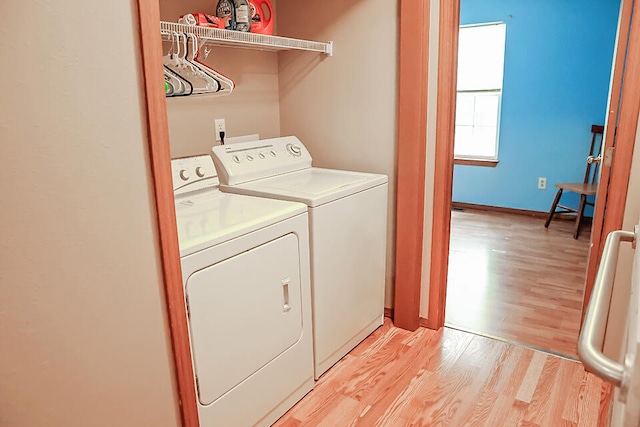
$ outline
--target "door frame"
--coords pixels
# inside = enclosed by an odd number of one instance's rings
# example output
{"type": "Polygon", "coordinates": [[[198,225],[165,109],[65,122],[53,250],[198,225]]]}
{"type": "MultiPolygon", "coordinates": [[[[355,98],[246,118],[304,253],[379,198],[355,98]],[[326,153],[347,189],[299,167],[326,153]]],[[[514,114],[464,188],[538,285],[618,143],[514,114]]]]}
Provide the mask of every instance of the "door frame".
{"type": "Polygon", "coordinates": [[[175,374],[182,427],[199,427],[199,422],[195,384],[184,294],[176,221],[172,179],[168,121],[164,88],[159,82],[163,82],[162,51],[161,38],[159,29],[160,13],[159,0],[137,0],[140,48],[144,91],[144,103],[147,119],[146,127],[154,195],[156,207],[158,233],[160,242],[160,254],[165,291],[165,295],[175,370],[175,374]]]}
{"type": "Polygon", "coordinates": [[[394,310],[394,322],[397,326],[410,330],[415,330],[419,327],[420,291],[422,261],[424,209],[424,189],[426,154],[426,144],[420,142],[426,140],[428,64],[424,58],[428,57],[429,45],[430,0],[402,0],[400,4],[400,31],[398,109],[396,221],[396,264],[394,310]]]}
{"type": "MultiPolygon", "coordinates": [[[[423,280],[421,273],[423,238],[424,216],[408,215],[403,207],[412,203],[406,199],[426,192],[424,175],[416,175],[410,184],[398,179],[397,224],[416,231],[411,239],[406,232],[396,234],[396,287],[394,311],[394,321],[397,326],[413,331],[421,324],[435,330],[444,325],[450,235],[451,199],[453,179],[453,151],[456,92],[457,48],[460,0],[423,0],[421,6],[434,1],[440,1],[436,136],[433,199],[433,211],[430,266],[428,318],[420,319],[420,293],[423,280]],[[411,248],[420,248],[408,254],[411,248]]],[[[597,234],[591,246],[599,249],[590,252],[590,260],[598,258],[602,251],[602,237],[609,230],[620,229],[622,225],[640,105],[640,11],[635,8],[631,25],[626,64],[618,124],[616,149],[613,160],[617,167],[610,175],[607,203],[607,213],[602,234],[597,234]]],[[[398,133],[398,178],[415,169],[416,164],[424,163],[425,159],[407,159],[401,152],[426,153],[426,120],[411,123],[400,115],[402,111],[421,109],[428,96],[426,87],[403,85],[402,78],[428,67],[428,57],[417,43],[400,43],[400,71],[398,133]],[[402,136],[410,132],[417,137],[403,139],[402,136]],[[411,95],[407,91],[418,92],[421,98],[411,95]],[[413,56],[412,61],[402,59],[413,56]],[[418,124],[425,129],[417,129],[418,124]]],[[[400,22],[400,41],[411,37],[413,18],[401,13],[400,22]]],[[[632,7],[626,4],[634,0],[624,0],[621,6],[623,12],[630,14],[632,7]]],[[[593,278],[585,285],[585,295],[591,293],[593,278]]],[[[428,28],[428,20],[421,25],[428,28]]]]}

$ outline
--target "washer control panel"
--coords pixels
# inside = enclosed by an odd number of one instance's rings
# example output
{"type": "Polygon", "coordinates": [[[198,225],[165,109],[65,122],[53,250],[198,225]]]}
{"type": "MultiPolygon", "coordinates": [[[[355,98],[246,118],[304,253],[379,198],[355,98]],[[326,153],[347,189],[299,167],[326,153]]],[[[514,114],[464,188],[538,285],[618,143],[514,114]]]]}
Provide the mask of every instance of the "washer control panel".
{"type": "Polygon", "coordinates": [[[213,187],[217,187],[219,183],[216,170],[211,156],[207,155],[172,159],[171,163],[173,187],[175,195],[202,189],[213,187]]]}
{"type": "Polygon", "coordinates": [[[221,183],[228,185],[235,185],[250,181],[269,177],[280,174],[311,167],[311,156],[300,140],[294,136],[285,137],[213,147],[213,158],[218,171],[221,183]]]}

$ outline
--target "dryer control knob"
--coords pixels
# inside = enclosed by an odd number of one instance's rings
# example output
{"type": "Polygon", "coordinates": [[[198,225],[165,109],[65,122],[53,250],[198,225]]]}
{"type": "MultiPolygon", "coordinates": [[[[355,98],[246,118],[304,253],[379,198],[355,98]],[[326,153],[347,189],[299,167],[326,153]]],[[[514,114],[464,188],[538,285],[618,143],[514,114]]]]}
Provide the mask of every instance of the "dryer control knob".
{"type": "Polygon", "coordinates": [[[287,150],[293,155],[296,156],[300,156],[301,154],[301,150],[300,146],[296,144],[297,145],[292,144],[288,144],[287,146],[287,150]]]}
{"type": "Polygon", "coordinates": [[[180,178],[184,181],[187,181],[189,179],[189,175],[186,170],[182,169],[184,170],[180,170],[179,174],[180,178]]]}
{"type": "Polygon", "coordinates": [[[197,167],[195,171],[197,176],[201,178],[205,176],[205,172],[202,167],[197,167]]]}

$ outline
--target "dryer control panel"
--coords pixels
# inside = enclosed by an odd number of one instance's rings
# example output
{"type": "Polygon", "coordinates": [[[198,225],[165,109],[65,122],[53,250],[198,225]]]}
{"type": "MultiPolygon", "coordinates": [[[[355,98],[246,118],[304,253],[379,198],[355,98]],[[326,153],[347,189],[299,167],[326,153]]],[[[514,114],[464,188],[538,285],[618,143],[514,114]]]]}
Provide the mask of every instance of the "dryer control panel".
{"type": "Polygon", "coordinates": [[[177,195],[208,188],[217,187],[219,183],[216,170],[211,156],[207,155],[172,159],[171,164],[174,195],[177,195]]]}
{"type": "Polygon", "coordinates": [[[213,147],[213,158],[222,183],[228,185],[236,185],[251,181],[311,167],[312,159],[306,148],[298,138],[294,136],[284,137],[219,146],[213,147]]]}

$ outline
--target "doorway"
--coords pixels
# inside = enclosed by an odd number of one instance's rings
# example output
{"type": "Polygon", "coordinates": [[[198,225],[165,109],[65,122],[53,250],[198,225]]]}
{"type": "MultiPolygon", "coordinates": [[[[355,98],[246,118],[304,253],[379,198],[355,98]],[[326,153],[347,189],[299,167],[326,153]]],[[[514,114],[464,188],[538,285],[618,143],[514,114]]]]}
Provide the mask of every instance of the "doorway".
{"type": "MultiPolygon", "coordinates": [[[[446,282],[448,264],[451,203],[451,184],[453,176],[453,145],[456,85],[453,76],[456,69],[459,16],[459,2],[436,1],[431,3],[425,0],[408,4],[401,9],[401,30],[399,130],[398,153],[398,225],[397,245],[395,321],[398,326],[412,330],[421,325],[436,329],[444,325],[446,282]],[[426,139],[415,138],[425,134],[426,120],[409,120],[410,115],[403,117],[403,111],[422,110],[425,118],[427,109],[423,99],[428,99],[430,105],[436,109],[435,136],[426,143],[426,139]],[[438,51],[437,66],[429,68],[429,35],[438,34],[438,51]],[[430,145],[435,152],[432,177],[425,170],[426,159],[414,155],[426,152],[430,145]],[[427,79],[427,71],[437,74],[437,95],[429,94],[422,78],[427,79]],[[427,201],[415,211],[408,212],[413,203],[402,196],[412,197],[416,194],[426,194],[427,201]],[[414,171],[412,179],[402,179],[408,171],[414,171]],[[425,225],[425,212],[432,215],[425,225]],[[429,26],[439,28],[429,34],[429,26]],[[416,269],[416,260],[419,266],[423,260],[423,268],[416,269]],[[428,200],[433,187],[432,199],[428,200]]],[[[597,264],[602,244],[601,234],[621,226],[625,201],[639,108],[634,96],[640,85],[631,72],[640,60],[633,47],[640,42],[640,29],[637,18],[628,26],[630,37],[626,38],[625,22],[631,17],[632,1],[624,1],[622,6],[621,39],[616,50],[616,63],[612,94],[616,94],[616,83],[621,87],[622,100],[611,99],[607,122],[618,124],[605,129],[606,144],[611,144],[615,132],[616,152],[614,156],[615,175],[603,168],[601,182],[607,181],[604,195],[598,194],[598,199],[607,202],[607,216],[604,222],[604,203],[601,210],[596,207],[594,223],[605,225],[594,230],[594,238],[588,265],[597,264]],[[626,83],[622,87],[622,66],[626,62],[626,83]]],[[[585,288],[585,301],[590,296],[590,286],[585,288]]]]}
{"type": "MultiPolygon", "coordinates": [[[[489,0],[479,3],[461,0],[458,61],[451,231],[445,319],[445,325],[574,357],[581,320],[582,298],[589,248],[589,230],[585,225],[577,242],[564,221],[554,220],[548,230],[541,226],[555,194],[554,183],[583,181],[591,136],[591,124],[604,125],[620,4],[592,1],[583,3],[581,9],[544,2],[496,2],[489,0]],[[572,25],[566,25],[567,16],[571,16],[572,25]],[[597,21],[599,32],[592,31],[597,21]]],[[[566,191],[561,202],[578,209],[579,198],[566,191]]]]}

